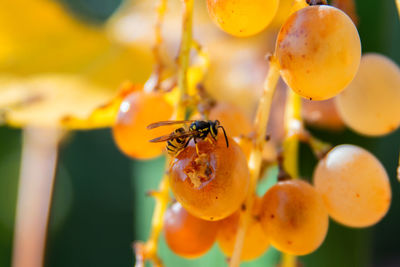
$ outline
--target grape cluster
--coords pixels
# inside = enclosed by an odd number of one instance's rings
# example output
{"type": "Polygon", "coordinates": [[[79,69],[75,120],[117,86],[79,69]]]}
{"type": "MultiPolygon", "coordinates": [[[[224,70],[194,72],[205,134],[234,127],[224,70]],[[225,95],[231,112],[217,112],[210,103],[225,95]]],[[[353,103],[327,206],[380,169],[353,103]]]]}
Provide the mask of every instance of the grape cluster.
{"type": "MultiPolygon", "coordinates": [[[[162,153],[165,143],[148,143],[152,139],[171,132],[170,140],[179,140],[180,145],[187,141],[181,150],[171,156],[167,170],[170,187],[177,202],[171,205],[165,213],[163,226],[166,241],[171,250],[183,257],[192,258],[204,255],[216,241],[227,258],[233,255],[241,217],[248,208],[250,214],[240,260],[252,260],[263,254],[271,245],[281,251],[293,255],[304,255],[314,252],[323,242],[328,232],[329,218],[349,227],[367,227],[375,224],[383,218],[390,207],[391,191],[389,179],[385,169],[374,155],[362,148],[354,145],[340,145],[321,155],[313,176],[313,182],[309,183],[297,177],[287,176],[273,186],[261,197],[256,196],[251,187],[252,157],[254,150],[261,149],[263,162],[278,162],[275,145],[268,142],[260,148],[255,145],[253,133],[256,127],[242,111],[233,105],[219,102],[208,110],[209,119],[220,121],[229,136],[226,142],[217,132],[222,130],[208,128],[208,136],[201,136],[201,129],[181,129],[186,135],[176,135],[176,128],[158,128],[149,132],[145,127],[153,122],[170,120],[174,110],[161,92],[140,92],[131,93],[121,105],[117,121],[113,130],[115,140],[119,148],[127,155],[136,159],[148,159],[156,157],[162,153]],[[253,206],[248,207],[244,204],[247,196],[254,198],[253,206]]],[[[285,20],[277,36],[275,53],[272,57],[277,63],[281,76],[289,88],[307,100],[331,100],[306,107],[303,114],[306,121],[311,120],[309,114],[318,110],[323,122],[320,126],[335,129],[343,127],[343,123],[361,134],[374,136],[388,134],[400,126],[400,69],[391,61],[382,55],[372,54],[361,55],[361,45],[357,29],[350,17],[337,8],[325,5],[313,5],[300,8],[298,0],[291,15],[288,10],[293,1],[282,1],[286,11],[281,11],[279,20],[285,20]]],[[[278,9],[278,0],[259,0],[250,2],[242,0],[206,0],[211,19],[226,33],[241,37],[253,35],[261,31],[269,25],[278,9]]]]}

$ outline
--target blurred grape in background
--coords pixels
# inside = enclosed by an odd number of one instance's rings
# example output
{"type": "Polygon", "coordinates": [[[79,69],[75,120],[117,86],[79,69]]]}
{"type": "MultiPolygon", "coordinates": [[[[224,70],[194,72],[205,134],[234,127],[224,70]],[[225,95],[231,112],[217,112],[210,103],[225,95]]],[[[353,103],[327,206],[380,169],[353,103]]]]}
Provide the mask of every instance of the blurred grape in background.
{"type": "MultiPolygon", "coordinates": [[[[147,191],[157,188],[164,166],[164,157],[149,161],[133,161],[121,154],[116,147],[109,129],[71,132],[60,145],[45,252],[45,266],[58,267],[69,266],[133,266],[134,260],[132,245],[134,240],[144,240],[148,237],[154,200],[146,195],[147,191]]],[[[152,37],[150,33],[155,17],[153,10],[156,1],[125,0],[54,0],[52,4],[63,8],[48,8],[45,0],[35,1],[9,1],[5,7],[0,7],[0,87],[4,79],[16,76],[22,79],[29,76],[55,73],[82,76],[92,84],[108,92],[115,93],[122,83],[128,80],[134,83],[144,83],[151,73],[153,60],[151,54],[152,37]],[[123,19],[110,15],[125,4],[131,4],[131,11],[119,10],[123,19]],[[7,43],[7,34],[11,34],[18,45],[7,43]],[[29,16],[37,18],[37,25],[30,24],[29,16]],[[47,15],[53,23],[45,23],[47,15]],[[51,14],[55,10],[62,13],[51,14]]],[[[382,162],[390,177],[392,188],[392,204],[386,217],[374,227],[363,229],[348,228],[331,221],[327,239],[315,253],[299,258],[306,267],[332,266],[357,267],[370,266],[389,267],[400,266],[400,245],[398,241],[400,234],[400,190],[396,175],[400,144],[400,129],[382,138],[363,137],[349,130],[334,132],[311,128],[315,135],[334,144],[349,143],[361,146],[372,152],[382,162]]],[[[194,31],[200,42],[210,49],[212,65],[206,82],[215,87],[214,97],[235,103],[252,116],[266,70],[263,59],[264,54],[273,49],[273,37],[278,29],[272,29],[248,39],[237,39],[223,35],[212,24],[206,13],[204,1],[196,0],[194,31]],[[227,86],[233,89],[228,95],[227,86]],[[254,43],[262,44],[253,48],[254,43]],[[251,93],[242,92],[247,88],[251,93]],[[220,68],[229,65],[229,69],[220,68]]],[[[8,126],[0,126],[0,266],[11,266],[14,228],[22,146],[22,131],[8,126]]],[[[386,55],[400,65],[400,24],[394,1],[357,0],[356,4],[359,17],[358,28],[362,44],[363,53],[376,52],[386,55]]],[[[204,257],[194,260],[185,260],[173,254],[161,239],[160,255],[166,266],[216,266],[224,263],[224,257],[216,245],[204,257]]],[[[180,36],[180,0],[173,0],[170,5],[165,24],[166,51],[172,61],[175,57],[180,36]]],[[[309,148],[301,146],[301,176],[310,177],[316,163],[309,148]]],[[[276,266],[279,262],[279,252],[271,248],[263,257],[242,266],[276,266]]]]}

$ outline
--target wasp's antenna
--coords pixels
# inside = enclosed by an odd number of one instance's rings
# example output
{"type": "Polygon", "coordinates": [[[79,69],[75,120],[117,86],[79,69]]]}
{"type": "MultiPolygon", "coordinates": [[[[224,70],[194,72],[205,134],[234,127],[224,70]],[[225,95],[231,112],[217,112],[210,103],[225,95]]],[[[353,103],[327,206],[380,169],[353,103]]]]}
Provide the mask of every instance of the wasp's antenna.
{"type": "Polygon", "coordinates": [[[222,128],[226,142],[227,147],[229,147],[229,143],[228,140],[225,130],[223,126],[218,126],[218,128],[222,128]]]}

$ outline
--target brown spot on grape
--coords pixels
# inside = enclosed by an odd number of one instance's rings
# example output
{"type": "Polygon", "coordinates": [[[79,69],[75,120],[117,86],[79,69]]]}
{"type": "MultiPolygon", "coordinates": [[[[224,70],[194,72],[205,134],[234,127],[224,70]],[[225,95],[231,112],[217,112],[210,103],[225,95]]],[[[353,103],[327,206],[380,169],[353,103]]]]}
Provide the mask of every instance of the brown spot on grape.
{"type": "Polygon", "coordinates": [[[359,198],[360,196],[360,194],[358,193],[356,193],[356,197],[359,198]]]}
{"type": "Polygon", "coordinates": [[[246,210],[246,205],[244,204],[241,205],[241,210],[244,211],[246,210]]]}
{"type": "Polygon", "coordinates": [[[289,245],[292,245],[292,241],[287,241],[288,246],[289,245]]]}
{"type": "Polygon", "coordinates": [[[274,219],[275,217],[274,213],[273,215],[272,213],[270,216],[271,219],[274,219]]]}
{"type": "Polygon", "coordinates": [[[218,196],[216,196],[215,199],[218,199],[218,196]]]}

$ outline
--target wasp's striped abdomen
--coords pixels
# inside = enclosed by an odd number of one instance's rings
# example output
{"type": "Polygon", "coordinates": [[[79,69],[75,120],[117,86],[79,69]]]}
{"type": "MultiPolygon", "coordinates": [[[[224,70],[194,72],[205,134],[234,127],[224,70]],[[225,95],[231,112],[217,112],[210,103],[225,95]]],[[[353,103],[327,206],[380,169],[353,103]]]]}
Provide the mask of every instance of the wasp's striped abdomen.
{"type": "MultiPolygon", "coordinates": [[[[185,137],[179,137],[177,138],[172,139],[168,141],[167,142],[167,146],[166,146],[168,154],[174,156],[182,150],[186,146],[186,142],[187,138],[185,137]]],[[[183,128],[179,128],[175,130],[174,133],[179,135],[185,133],[185,129],[183,128]]]]}

